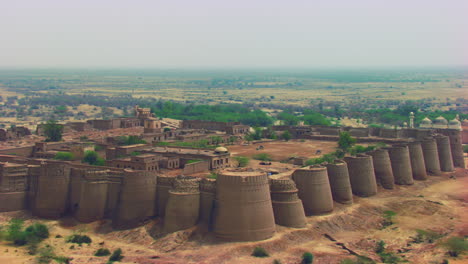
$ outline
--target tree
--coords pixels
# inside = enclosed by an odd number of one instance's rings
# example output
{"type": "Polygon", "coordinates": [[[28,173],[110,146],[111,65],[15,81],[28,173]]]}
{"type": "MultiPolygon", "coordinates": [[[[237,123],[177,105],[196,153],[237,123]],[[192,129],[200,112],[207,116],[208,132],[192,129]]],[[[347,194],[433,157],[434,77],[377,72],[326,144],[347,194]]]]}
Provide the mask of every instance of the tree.
{"type": "Polygon", "coordinates": [[[54,155],[54,159],[59,160],[64,160],[66,161],[73,160],[74,156],[71,152],[57,152],[55,156],[54,155]]]}
{"type": "Polygon", "coordinates": [[[351,137],[349,133],[347,132],[340,132],[338,144],[338,148],[346,152],[356,143],[356,139],[351,137]]]}
{"type": "Polygon", "coordinates": [[[289,141],[291,138],[292,137],[290,132],[287,130],[286,131],[285,130],[281,136],[281,138],[285,140],[285,141],[289,141]]]}
{"type": "Polygon", "coordinates": [[[302,257],[302,261],[301,264],[309,264],[313,263],[314,255],[309,252],[305,252],[302,257]]]}
{"type": "Polygon", "coordinates": [[[100,158],[96,152],[94,151],[86,151],[83,160],[83,162],[87,163],[91,165],[104,166],[105,162],[104,159],[100,158]]]}
{"type": "Polygon", "coordinates": [[[55,120],[50,120],[45,124],[44,125],[44,133],[46,137],[46,141],[49,142],[54,142],[61,141],[62,137],[63,129],[63,125],[58,124],[55,120]]]}

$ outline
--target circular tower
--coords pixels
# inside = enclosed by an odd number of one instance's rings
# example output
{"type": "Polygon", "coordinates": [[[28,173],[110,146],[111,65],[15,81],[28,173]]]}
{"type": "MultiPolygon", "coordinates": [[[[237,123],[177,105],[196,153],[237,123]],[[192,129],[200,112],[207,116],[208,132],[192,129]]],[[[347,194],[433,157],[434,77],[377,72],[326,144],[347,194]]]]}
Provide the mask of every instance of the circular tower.
{"type": "Polygon", "coordinates": [[[319,215],[328,213],[333,210],[333,200],[329,181],[326,167],[318,166],[312,166],[308,168],[297,169],[293,174],[292,177],[299,191],[299,197],[302,201],[306,215],[319,215]]]}
{"type": "Polygon", "coordinates": [[[410,185],[414,184],[412,173],[410,157],[408,146],[402,145],[396,145],[389,148],[388,149],[390,159],[393,173],[395,180],[395,184],[402,185],[410,185]]]}
{"type": "Polygon", "coordinates": [[[199,216],[200,204],[199,178],[184,176],[177,176],[173,183],[173,187],[169,192],[168,198],[165,210],[164,223],[164,231],[169,233],[189,228],[196,225],[199,216]]]}
{"type": "Polygon", "coordinates": [[[355,157],[345,157],[344,161],[345,160],[348,166],[349,175],[353,194],[364,197],[368,197],[377,194],[377,187],[374,169],[373,165],[372,156],[367,155],[363,154],[359,154],[355,157]]]}
{"type": "Polygon", "coordinates": [[[441,135],[438,135],[435,137],[436,141],[438,154],[440,165],[441,171],[448,172],[450,172],[454,170],[454,168],[451,150],[450,144],[449,137],[441,135]]]}
{"type": "Polygon", "coordinates": [[[427,178],[426,168],[424,160],[423,151],[422,152],[421,142],[412,142],[408,144],[408,146],[410,157],[411,164],[413,179],[416,180],[426,180],[427,178]]]}
{"type": "Polygon", "coordinates": [[[430,137],[424,139],[421,143],[422,150],[423,152],[424,160],[427,172],[428,172],[435,175],[440,175],[441,171],[438,153],[436,141],[434,138],[430,137]]]}
{"type": "Polygon", "coordinates": [[[262,172],[225,171],[218,175],[217,181],[216,206],[215,212],[214,231],[217,237],[227,240],[236,241],[254,241],[266,239],[272,237],[275,231],[275,222],[270,195],[268,179],[266,173],[262,172]]]}
{"type": "Polygon", "coordinates": [[[336,160],[335,163],[331,163],[326,165],[327,169],[327,172],[329,180],[333,198],[335,201],[344,204],[351,204],[353,201],[351,185],[349,175],[347,164],[341,160],[336,160]]]}
{"type": "Polygon", "coordinates": [[[388,150],[380,148],[373,151],[366,153],[372,157],[374,170],[377,182],[385,189],[393,189],[395,180],[394,177],[388,150]]]}
{"type": "Polygon", "coordinates": [[[216,179],[203,178],[200,183],[200,223],[208,225],[208,228],[211,229],[212,222],[212,218],[214,206],[214,202],[216,194],[216,179]]]}
{"type": "Polygon", "coordinates": [[[293,180],[289,178],[285,177],[280,179],[270,179],[270,185],[272,204],[275,218],[275,222],[279,225],[290,227],[299,228],[305,227],[306,221],[303,205],[301,201],[298,197],[298,190],[293,180]]]}
{"type": "Polygon", "coordinates": [[[163,176],[157,176],[156,198],[156,212],[158,216],[164,216],[167,202],[169,194],[169,190],[173,188],[172,187],[175,177],[163,176]]]}

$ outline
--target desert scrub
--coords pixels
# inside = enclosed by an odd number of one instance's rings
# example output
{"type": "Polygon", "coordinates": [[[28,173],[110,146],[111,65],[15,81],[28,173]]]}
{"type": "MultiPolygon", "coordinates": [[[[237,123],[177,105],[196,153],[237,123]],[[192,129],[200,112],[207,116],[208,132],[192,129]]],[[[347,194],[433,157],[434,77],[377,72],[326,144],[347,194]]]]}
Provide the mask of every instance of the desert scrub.
{"type": "Polygon", "coordinates": [[[241,156],[237,156],[233,158],[238,162],[238,166],[241,167],[245,167],[247,166],[249,162],[249,158],[247,157],[241,156]]]}
{"type": "Polygon", "coordinates": [[[412,242],[415,243],[424,243],[422,242],[432,243],[436,240],[442,237],[443,235],[431,230],[426,230],[416,229],[417,234],[416,237],[414,237],[412,242]]]}
{"type": "Polygon", "coordinates": [[[393,253],[391,252],[387,252],[385,249],[385,242],[381,240],[377,244],[375,251],[380,258],[383,263],[389,263],[393,264],[395,263],[406,262],[399,257],[393,253]]]}
{"type": "Polygon", "coordinates": [[[24,221],[20,219],[11,219],[6,227],[0,230],[0,238],[13,243],[14,245],[19,246],[28,245],[29,253],[33,255],[36,253],[37,246],[40,242],[49,237],[49,233],[48,228],[44,224],[38,223],[34,223],[27,227],[28,228],[23,229],[24,221]]]}
{"type": "Polygon", "coordinates": [[[105,248],[101,248],[99,249],[95,252],[94,256],[107,256],[111,254],[109,250],[105,248]]]}
{"type": "Polygon", "coordinates": [[[389,226],[394,224],[393,219],[395,215],[396,217],[396,212],[389,210],[383,212],[383,217],[384,219],[382,223],[383,227],[381,228],[385,228],[389,226]]]}
{"type": "Polygon", "coordinates": [[[301,264],[312,264],[314,259],[314,258],[313,254],[309,252],[305,252],[302,256],[302,259],[301,264]]]}
{"type": "Polygon", "coordinates": [[[119,261],[123,259],[122,252],[123,251],[119,248],[115,250],[114,250],[112,254],[109,258],[109,259],[108,263],[112,263],[116,261],[119,261]]]}
{"type": "Polygon", "coordinates": [[[261,258],[265,257],[269,257],[269,255],[265,249],[261,247],[255,247],[251,255],[255,257],[261,257],[261,258]]]}
{"type": "Polygon", "coordinates": [[[448,254],[453,257],[457,257],[462,254],[464,254],[467,250],[468,252],[468,242],[465,238],[461,237],[452,237],[446,240],[443,244],[444,247],[448,249],[448,254]]]}
{"type": "Polygon", "coordinates": [[[66,240],[67,243],[75,243],[80,245],[84,243],[87,244],[91,244],[92,242],[91,238],[89,236],[85,235],[74,234],[72,235],[67,237],[66,240]]]}

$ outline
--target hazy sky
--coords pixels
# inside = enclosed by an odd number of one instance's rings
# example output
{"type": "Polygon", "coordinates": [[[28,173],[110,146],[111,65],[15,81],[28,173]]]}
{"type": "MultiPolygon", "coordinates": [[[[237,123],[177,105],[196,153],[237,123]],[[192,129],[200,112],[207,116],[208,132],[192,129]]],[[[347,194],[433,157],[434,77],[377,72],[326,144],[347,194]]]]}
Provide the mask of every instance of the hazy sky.
{"type": "Polygon", "coordinates": [[[194,67],[313,67],[356,66],[468,65],[468,0],[227,0],[145,0],[0,0],[0,67],[194,67]]]}

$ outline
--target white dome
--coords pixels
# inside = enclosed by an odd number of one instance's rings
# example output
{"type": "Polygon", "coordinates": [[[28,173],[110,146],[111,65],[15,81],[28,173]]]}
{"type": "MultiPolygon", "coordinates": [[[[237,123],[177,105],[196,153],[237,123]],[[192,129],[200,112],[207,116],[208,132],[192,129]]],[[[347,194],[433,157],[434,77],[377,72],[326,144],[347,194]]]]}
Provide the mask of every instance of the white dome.
{"type": "Polygon", "coordinates": [[[216,154],[217,153],[227,153],[228,151],[228,149],[224,147],[218,147],[214,150],[216,154]]]}
{"type": "Polygon", "coordinates": [[[425,117],[421,122],[421,124],[432,124],[432,122],[429,118],[425,117]]]}
{"type": "Polygon", "coordinates": [[[448,122],[444,117],[440,116],[438,117],[434,120],[434,124],[443,125],[447,125],[448,123],[448,122]]]}

